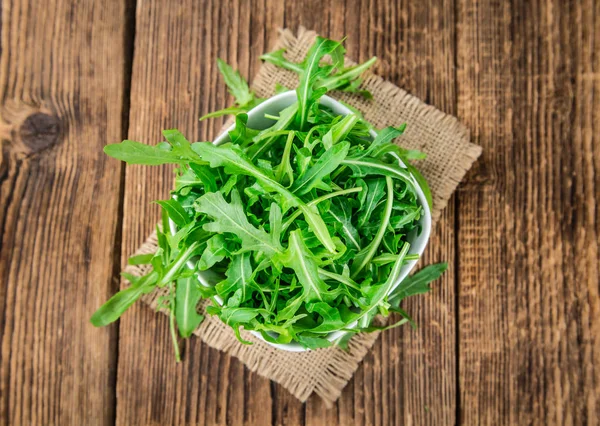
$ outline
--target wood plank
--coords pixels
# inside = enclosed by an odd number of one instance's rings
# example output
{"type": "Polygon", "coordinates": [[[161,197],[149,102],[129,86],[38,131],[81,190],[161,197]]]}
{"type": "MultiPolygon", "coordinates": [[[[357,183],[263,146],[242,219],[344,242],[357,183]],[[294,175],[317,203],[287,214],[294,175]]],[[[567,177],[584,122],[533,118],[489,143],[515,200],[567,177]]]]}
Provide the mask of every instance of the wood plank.
{"type": "MultiPolygon", "coordinates": [[[[252,77],[260,65],[258,57],[277,36],[276,28],[283,25],[283,9],[279,2],[271,3],[266,0],[240,1],[182,1],[164,8],[162,2],[154,0],[137,9],[135,52],[132,86],[129,138],[145,142],[161,140],[161,129],[177,128],[192,140],[211,140],[224,122],[220,119],[199,123],[198,116],[226,106],[232,101],[216,68],[216,58],[220,57],[241,70],[243,75],[252,77]]],[[[185,343],[183,363],[175,363],[166,318],[142,306],[136,306],[121,319],[119,346],[119,363],[117,389],[117,424],[129,425],[168,424],[272,424],[272,390],[270,381],[247,371],[241,363],[193,338],[185,343]]],[[[126,168],[123,244],[123,260],[143,242],[159,219],[159,209],[150,201],[168,197],[173,177],[172,168],[134,167],[126,168]]]]}
{"type": "Polygon", "coordinates": [[[599,92],[600,88],[599,69],[600,22],[597,2],[524,1],[492,2],[460,0],[458,10],[458,113],[473,131],[475,141],[485,147],[477,170],[459,194],[458,250],[459,254],[460,380],[461,424],[597,424],[600,413],[600,325],[598,289],[598,192],[600,159],[598,155],[599,92]]]}
{"type": "Polygon", "coordinates": [[[114,388],[116,365],[116,328],[94,329],[89,323],[89,317],[118,287],[113,280],[114,246],[118,232],[121,165],[107,160],[101,150],[106,140],[121,139],[127,79],[126,47],[129,34],[125,3],[117,1],[103,2],[102,8],[94,1],[50,1],[42,7],[36,1],[9,0],[2,2],[2,48],[0,62],[0,105],[2,149],[0,160],[0,280],[0,424],[112,424],[114,420],[114,388]]]}

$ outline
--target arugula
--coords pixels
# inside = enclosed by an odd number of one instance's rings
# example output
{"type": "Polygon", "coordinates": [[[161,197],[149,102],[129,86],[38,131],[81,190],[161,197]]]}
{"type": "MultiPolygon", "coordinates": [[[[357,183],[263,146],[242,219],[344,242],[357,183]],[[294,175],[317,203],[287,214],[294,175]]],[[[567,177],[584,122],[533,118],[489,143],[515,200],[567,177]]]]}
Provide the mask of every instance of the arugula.
{"type": "Polygon", "coordinates": [[[223,77],[229,91],[235,100],[235,105],[227,108],[209,113],[201,117],[200,120],[204,120],[208,118],[213,118],[225,115],[233,115],[246,112],[254,107],[264,100],[256,97],[254,93],[249,88],[248,84],[241,75],[225,62],[221,59],[217,59],[217,65],[219,71],[223,77]]]}
{"type": "MultiPolygon", "coordinates": [[[[342,68],[343,60],[338,63],[339,69],[335,70],[327,76],[317,76],[315,87],[321,89],[328,91],[337,90],[360,94],[367,98],[372,98],[372,95],[366,90],[360,88],[361,81],[360,76],[374,64],[378,58],[374,57],[363,63],[347,68],[342,68]]],[[[285,48],[261,55],[261,59],[265,61],[280,67],[294,72],[300,75],[305,72],[305,62],[299,64],[292,62],[285,58],[285,48]]]]}
{"type": "Polygon", "coordinates": [[[174,188],[169,199],[155,201],[162,208],[162,223],[157,228],[157,249],[154,253],[131,256],[130,265],[145,265],[147,273],[140,277],[122,274],[132,284],[111,297],[90,319],[95,326],[104,326],[117,320],[136,300],[160,287],[166,292],[158,305],[169,312],[170,334],[177,360],[179,356],[178,336],[189,337],[204,319],[198,305],[207,300],[206,314],[218,316],[245,345],[241,330],[255,330],[271,343],[297,343],[311,350],[330,346],[329,333],[342,330],[347,334],[336,343],[347,348],[349,339],[357,332],[370,332],[413,322],[400,305],[405,298],[430,291],[429,284],[444,272],[446,264],[428,266],[397,284],[403,266],[419,257],[409,252],[412,236],[420,232],[423,208],[416,194],[416,185],[422,187],[431,203],[431,193],[412,161],[424,158],[424,153],[399,147],[393,140],[402,136],[406,126],[384,128],[371,138],[372,126],[356,111],[341,117],[319,103],[323,94],[333,89],[361,93],[361,76],[376,60],[345,68],[342,43],[318,37],[301,64],[288,61],[282,50],[263,55],[264,60],[299,74],[298,102],[269,117],[273,124],[265,129],[252,129],[246,112],[261,102],[240,75],[220,59],[217,63],[236,105],[203,117],[237,114],[227,143],[219,146],[204,142],[190,142],[177,130],[163,131],[165,141],[153,146],[127,140],[104,147],[107,154],[130,164],[154,165],[175,164],[174,188]],[[400,313],[402,320],[385,328],[371,324],[376,314],[400,313]],[[197,275],[209,276],[213,286],[203,286],[197,275]],[[401,168],[399,158],[407,165],[401,168]]]}
{"type": "Polygon", "coordinates": [[[296,90],[298,97],[299,110],[296,119],[299,130],[304,130],[307,123],[309,111],[314,103],[328,91],[324,88],[315,88],[315,84],[319,78],[326,77],[332,70],[332,66],[320,66],[321,59],[326,55],[333,57],[338,55],[337,51],[342,49],[341,43],[320,37],[317,37],[315,42],[308,51],[307,56],[303,63],[303,67],[299,77],[299,84],[296,90]]]}

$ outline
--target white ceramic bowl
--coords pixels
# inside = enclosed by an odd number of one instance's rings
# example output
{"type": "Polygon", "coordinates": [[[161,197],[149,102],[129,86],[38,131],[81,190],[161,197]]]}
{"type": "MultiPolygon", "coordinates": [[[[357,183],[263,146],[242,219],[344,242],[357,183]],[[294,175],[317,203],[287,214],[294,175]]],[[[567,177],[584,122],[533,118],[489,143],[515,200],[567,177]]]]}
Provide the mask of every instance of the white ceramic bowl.
{"type": "MultiPolygon", "coordinates": [[[[255,129],[264,129],[273,125],[275,121],[265,118],[265,114],[278,115],[280,111],[296,102],[297,96],[295,91],[288,91],[270,98],[248,112],[248,126],[255,129]]],[[[420,219],[421,231],[420,235],[409,236],[410,247],[409,254],[422,254],[429,239],[431,227],[431,213],[425,196],[417,181],[413,177],[413,182],[415,186],[419,201],[423,208],[423,213],[420,219]]],[[[327,96],[322,96],[320,100],[321,104],[331,109],[334,113],[344,116],[351,113],[351,110],[339,102],[327,96]]],[[[197,274],[199,280],[203,286],[214,286],[224,278],[210,271],[202,271],[197,274]]],[[[279,349],[292,352],[300,352],[308,350],[296,342],[286,344],[267,343],[279,349]]],[[[402,268],[397,282],[392,286],[393,291],[415,266],[417,259],[407,262],[402,268]]],[[[213,141],[217,145],[230,141],[228,132],[234,129],[236,125],[232,125],[213,141]]],[[[338,340],[346,333],[341,330],[327,334],[326,338],[333,343],[338,340]]],[[[249,331],[257,338],[266,342],[259,332],[249,331]]],[[[176,232],[176,225],[170,220],[171,232],[176,232]]],[[[222,300],[216,295],[215,300],[222,305],[222,300]]],[[[187,265],[191,268],[195,267],[194,263],[190,261],[187,265]]],[[[405,167],[404,163],[398,159],[400,166],[405,167]]],[[[375,132],[371,131],[372,138],[376,136],[375,132]]]]}

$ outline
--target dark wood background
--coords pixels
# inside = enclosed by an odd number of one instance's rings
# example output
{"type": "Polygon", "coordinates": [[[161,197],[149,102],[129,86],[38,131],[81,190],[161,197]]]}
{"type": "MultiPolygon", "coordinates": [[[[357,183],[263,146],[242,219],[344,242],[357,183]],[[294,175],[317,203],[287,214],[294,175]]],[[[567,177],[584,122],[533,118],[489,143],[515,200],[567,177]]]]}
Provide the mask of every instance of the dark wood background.
{"type": "Polygon", "coordinates": [[[600,175],[600,4],[596,1],[362,0],[285,0],[128,1],[2,0],[0,79],[2,157],[0,164],[0,425],[70,425],[221,424],[358,425],[419,424],[568,425],[598,424],[600,413],[599,185],[600,175]],[[451,268],[431,294],[411,301],[407,308],[421,325],[417,331],[402,328],[384,332],[332,410],[315,397],[301,404],[278,385],[247,371],[241,363],[193,339],[186,343],[183,363],[174,363],[166,318],[141,305],[133,308],[114,326],[96,330],[87,322],[92,312],[119,287],[118,274],[127,256],[145,239],[158,217],[158,208],[149,201],[167,196],[173,175],[169,168],[126,167],[101,153],[103,145],[127,138],[152,143],[161,140],[161,129],[177,127],[193,140],[211,140],[222,121],[198,122],[199,115],[231,103],[214,62],[220,56],[252,79],[259,66],[259,55],[273,46],[279,27],[297,28],[300,24],[336,39],[346,35],[349,55],[360,62],[374,55],[380,57],[376,72],[445,112],[459,116],[484,153],[446,209],[427,251],[425,263],[446,260],[451,268]]]}

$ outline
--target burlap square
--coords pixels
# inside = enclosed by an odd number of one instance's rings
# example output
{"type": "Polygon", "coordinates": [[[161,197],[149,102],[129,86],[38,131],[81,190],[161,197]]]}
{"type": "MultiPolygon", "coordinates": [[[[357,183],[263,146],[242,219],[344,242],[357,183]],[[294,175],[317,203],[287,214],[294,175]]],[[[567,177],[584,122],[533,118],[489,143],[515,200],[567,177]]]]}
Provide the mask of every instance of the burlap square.
{"type": "MultiPolygon", "coordinates": [[[[418,163],[419,168],[430,184],[433,198],[432,218],[435,222],[447,204],[452,193],[481,152],[481,147],[470,143],[468,130],[452,116],[446,114],[426,104],[389,82],[373,74],[369,74],[362,85],[373,94],[374,100],[366,100],[359,96],[345,93],[334,93],[333,96],[360,110],[366,119],[378,128],[407,123],[406,133],[401,137],[402,146],[427,152],[427,159],[418,163]]],[[[243,338],[253,341],[254,345],[244,345],[238,342],[231,329],[215,317],[208,316],[194,333],[209,345],[238,358],[251,370],[281,384],[301,401],[305,401],[313,392],[322,397],[329,407],[340,395],[343,388],[357,369],[359,364],[378,337],[378,333],[358,335],[351,340],[348,353],[335,347],[300,353],[291,353],[278,350],[246,333],[243,338]]],[[[263,64],[253,84],[253,88],[260,97],[268,97],[274,94],[275,82],[288,87],[296,87],[297,75],[269,64],[263,64]]],[[[297,36],[287,29],[282,32],[276,48],[286,47],[288,59],[298,62],[302,60],[315,37],[315,33],[301,28],[297,36]]],[[[137,253],[153,253],[156,248],[156,235],[152,234],[137,253]]],[[[155,309],[159,290],[144,297],[143,301],[155,309]]],[[[129,266],[127,272],[137,275],[147,273],[147,267],[129,266]]]]}

